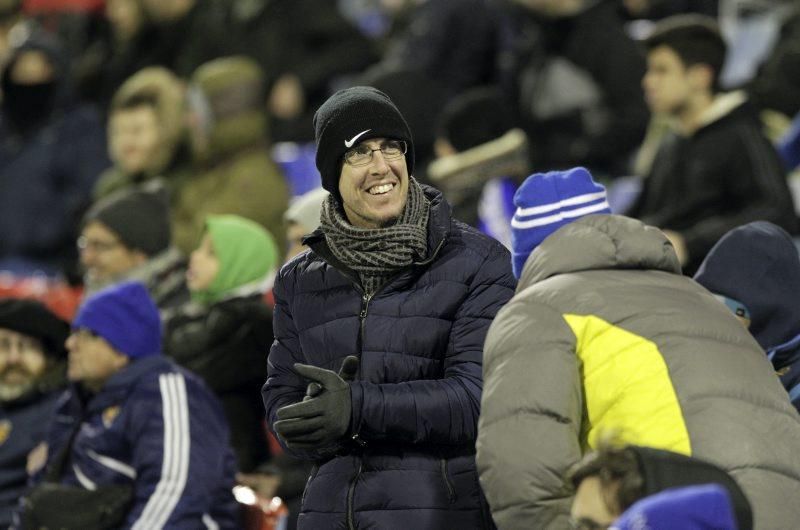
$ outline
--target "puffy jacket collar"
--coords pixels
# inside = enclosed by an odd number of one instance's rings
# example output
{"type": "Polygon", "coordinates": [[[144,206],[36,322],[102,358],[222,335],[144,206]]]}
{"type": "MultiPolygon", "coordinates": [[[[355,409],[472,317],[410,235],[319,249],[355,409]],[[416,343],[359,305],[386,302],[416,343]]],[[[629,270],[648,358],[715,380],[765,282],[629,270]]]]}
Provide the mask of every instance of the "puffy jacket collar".
{"type": "Polygon", "coordinates": [[[521,290],[528,286],[559,274],[593,270],[622,269],[658,270],[681,275],[680,264],[672,246],[662,232],[637,220],[617,215],[589,215],[564,226],[553,233],[531,254],[524,267],[517,290],[521,290]]]}
{"type": "MultiPolygon", "coordinates": [[[[426,259],[414,265],[420,266],[427,265],[435,259],[451,231],[451,208],[438,189],[420,183],[427,199],[432,203],[428,225],[428,239],[427,243],[428,251],[426,259]]],[[[322,229],[318,227],[315,231],[304,238],[303,243],[308,246],[320,257],[330,265],[341,272],[359,286],[360,282],[357,274],[335,257],[329,248],[322,229]]]]}

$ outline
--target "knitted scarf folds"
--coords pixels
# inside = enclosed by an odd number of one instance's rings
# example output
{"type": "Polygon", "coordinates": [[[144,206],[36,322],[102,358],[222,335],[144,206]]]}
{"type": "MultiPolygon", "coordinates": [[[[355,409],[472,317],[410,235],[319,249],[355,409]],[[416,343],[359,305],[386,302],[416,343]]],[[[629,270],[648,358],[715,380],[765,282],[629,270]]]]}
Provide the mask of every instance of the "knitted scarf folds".
{"type": "Polygon", "coordinates": [[[330,248],[335,257],[358,273],[366,294],[374,294],[394,273],[418,260],[425,259],[427,252],[427,227],[430,211],[430,203],[425,196],[422,189],[413,177],[409,177],[409,191],[406,205],[401,215],[395,224],[384,228],[371,229],[354,227],[348,222],[337,200],[331,195],[324,201],[321,216],[321,225],[330,248]]]}

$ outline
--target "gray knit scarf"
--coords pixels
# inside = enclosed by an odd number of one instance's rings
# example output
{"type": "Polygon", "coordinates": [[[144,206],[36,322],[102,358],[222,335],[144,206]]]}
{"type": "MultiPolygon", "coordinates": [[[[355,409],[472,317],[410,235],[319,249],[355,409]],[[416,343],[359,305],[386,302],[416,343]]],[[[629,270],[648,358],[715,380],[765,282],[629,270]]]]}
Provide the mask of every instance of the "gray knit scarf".
{"type": "Polygon", "coordinates": [[[427,227],[430,211],[430,204],[422,189],[413,177],[409,177],[409,191],[406,205],[398,221],[393,225],[384,228],[370,229],[354,227],[348,221],[338,202],[331,193],[323,204],[321,215],[321,225],[328,244],[335,257],[358,273],[365,292],[369,295],[374,294],[394,273],[418,260],[425,259],[427,252],[427,227]]]}

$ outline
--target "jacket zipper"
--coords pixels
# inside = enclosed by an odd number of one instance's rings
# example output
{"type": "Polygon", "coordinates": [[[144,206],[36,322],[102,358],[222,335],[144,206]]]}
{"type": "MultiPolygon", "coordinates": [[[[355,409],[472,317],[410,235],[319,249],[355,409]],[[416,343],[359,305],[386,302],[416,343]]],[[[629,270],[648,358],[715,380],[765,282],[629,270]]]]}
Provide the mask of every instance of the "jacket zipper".
{"type": "MultiPolygon", "coordinates": [[[[368,313],[368,307],[371,299],[387,285],[389,285],[397,276],[386,281],[376,292],[369,294],[365,293],[362,289],[361,304],[359,315],[360,326],[358,350],[360,354],[360,360],[363,360],[363,349],[365,330],[365,324],[368,313]]],[[[347,498],[347,521],[349,530],[355,530],[353,500],[355,487],[362,471],[363,463],[362,457],[358,455],[359,463],[358,468],[349,486],[347,498]]],[[[447,487],[450,500],[451,503],[455,501],[455,492],[446,472],[446,461],[442,458],[442,471],[444,480],[447,487]]],[[[445,242],[444,238],[439,244],[429,259],[416,265],[422,265],[432,262],[445,242]]],[[[361,361],[357,373],[357,378],[360,378],[361,368],[361,361]]]]}
{"type": "Polygon", "coordinates": [[[359,461],[358,468],[355,475],[352,480],[348,489],[347,502],[347,521],[349,530],[356,530],[354,521],[353,500],[356,483],[360,476],[362,469],[363,463],[359,455],[359,461]]]}
{"type": "MultiPolygon", "coordinates": [[[[347,500],[347,522],[349,530],[355,530],[353,502],[354,492],[356,484],[362,470],[363,463],[361,456],[357,456],[359,463],[358,468],[355,475],[351,481],[348,489],[347,500]]],[[[368,313],[368,307],[373,295],[363,293],[361,299],[362,301],[359,315],[360,327],[358,349],[363,359],[363,347],[366,317],[368,313]]],[[[358,373],[357,378],[360,377],[361,363],[359,363],[358,373]]]]}
{"type": "Polygon", "coordinates": [[[455,502],[456,498],[455,491],[453,486],[448,475],[447,468],[447,462],[445,458],[440,459],[441,472],[443,480],[448,492],[448,497],[451,504],[455,502]]]}
{"type": "MultiPolygon", "coordinates": [[[[360,325],[359,342],[358,348],[361,355],[363,355],[363,347],[365,331],[365,323],[368,312],[368,307],[371,300],[374,294],[369,294],[363,293],[361,299],[362,301],[359,316],[360,325]]],[[[360,363],[359,365],[359,373],[360,371],[360,363]]]]}

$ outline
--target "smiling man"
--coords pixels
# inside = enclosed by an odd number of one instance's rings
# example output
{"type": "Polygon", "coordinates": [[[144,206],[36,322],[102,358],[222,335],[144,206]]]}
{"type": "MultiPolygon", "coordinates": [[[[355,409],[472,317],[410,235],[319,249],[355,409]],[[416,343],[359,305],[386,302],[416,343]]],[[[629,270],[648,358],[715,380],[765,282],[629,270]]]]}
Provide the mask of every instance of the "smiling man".
{"type": "Polygon", "coordinates": [[[314,119],[317,147],[316,163],[329,196],[323,204],[320,227],[304,240],[310,249],[291,260],[280,272],[275,285],[274,343],[269,356],[269,374],[263,393],[269,423],[289,452],[318,464],[307,484],[297,527],[303,529],[360,528],[404,529],[494,528],[479,486],[474,459],[482,379],[483,343],[488,326],[498,309],[511,297],[515,285],[508,252],[499,243],[451,217],[450,208],[438,190],[418,184],[413,177],[414,143],[407,123],[387,95],[371,87],[355,87],[337,92],[318,109],[314,119]]]}

